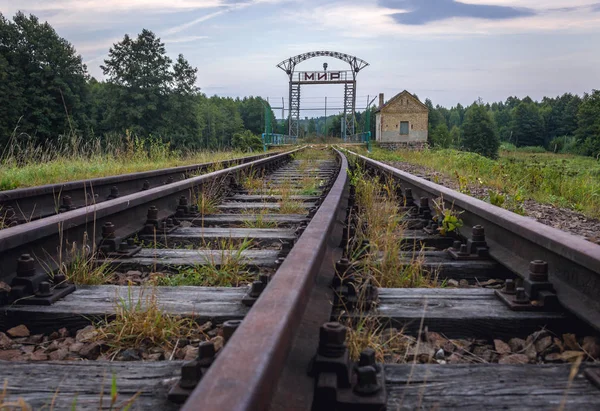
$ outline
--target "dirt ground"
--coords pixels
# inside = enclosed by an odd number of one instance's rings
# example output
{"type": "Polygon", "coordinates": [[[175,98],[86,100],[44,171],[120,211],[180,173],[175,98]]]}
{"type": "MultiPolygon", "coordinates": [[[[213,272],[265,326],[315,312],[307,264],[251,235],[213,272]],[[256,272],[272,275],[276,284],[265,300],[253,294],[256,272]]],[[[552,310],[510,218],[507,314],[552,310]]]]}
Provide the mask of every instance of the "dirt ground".
{"type": "MultiPolygon", "coordinates": [[[[600,244],[600,220],[589,218],[582,214],[568,209],[555,207],[551,205],[538,203],[532,200],[526,200],[523,204],[526,216],[532,218],[541,223],[570,233],[585,239],[596,244],[600,244]]],[[[430,178],[432,181],[436,176],[438,183],[453,189],[458,190],[459,186],[457,181],[442,174],[426,167],[402,162],[387,162],[391,165],[402,170],[418,176],[430,178]]],[[[480,186],[470,185],[469,190],[473,196],[482,200],[487,197],[487,188],[480,186]]]]}

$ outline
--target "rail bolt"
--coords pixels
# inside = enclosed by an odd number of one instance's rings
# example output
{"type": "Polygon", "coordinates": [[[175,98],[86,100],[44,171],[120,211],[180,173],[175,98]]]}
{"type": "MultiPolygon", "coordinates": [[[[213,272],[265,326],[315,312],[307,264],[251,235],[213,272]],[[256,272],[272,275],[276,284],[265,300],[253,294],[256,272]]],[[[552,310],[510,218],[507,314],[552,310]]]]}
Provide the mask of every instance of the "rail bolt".
{"type": "Polygon", "coordinates": [[[359,367],[370,366],[375,366],[376,364],[376,355],[375,351],[371,348],[365,348],[360,354],[358,365],[359,367]]]}
{"type": "Polygon", "coordinates": [[[535,260],[530,262],[529,269],[529,280],[534,281],[539,281],[543,282],[548,281],[548,263],[542,260],[535,260]]]}
{"type": "Polygon", "coordinates": [[[251,288],[249,292],[250,297],[257,298],[259,297],[265,288],[266,287],[266,283],[261,282],[263,281],[257,280],[259,281],[254,281],[251,286],[251,288]]]}
{"type": "Polygon", "coordinates": [[[68,285],[67,282],[67,278],[65,274],[60,273],[56,273],[53,277],[53,282],[56,288],[64,288],[68,285]]]}
{"type": "Polygon", "coordinates": [[[113,223],[111,222],[106,222],[102,227],[101,234],[103,239],[110,239],[115,238],[115,227],[113,223]]]}
{"type": "Polygon", "coordinates": [[[529,299],[523,287],[517,287],[516,290],[515,300],[514,300],[516,304],[527,304],[529,303],[529,299]]]}
{"type": "Polygon", "coordinates": [[[349,261],[347,258],[342,258],[337,262],[336,263],[335,268],[338,275],[343,275],[346,273],[350,266],[349,261]]]}
{"type": "Polygon", "coordinates": [[[376,369],[372,366],[365,366],[357,368],[357,384],[354,388],[354,392],[360,395],[372,395],[376,393],[382,389],[378,381],[377,377],[377,373],[376,369]]]}
{"type": "Polygon", "coordinates": [[[225,340],[225,342],[229,341],[229,340],[233,334],[242,322],[241,320],[230,320],[223,323],[223,336],[225,340]]]}
{"type": "Polygon", "coordinates": [[[182,366],[181,371],[181,378],[179,384],[181,388],[188,389],[192,389],[196,387],[200,380],[202,376],[202,371],[200,367],[196,361],[189,361],[182,366]]]}
{"type": "Polygon", "coordinates": [[[158,218],[158,210],[155,206],[151,206],[148,208],[147,215],[147,220],[149,220],[156,221],[158,218]]]}
{"type": "Polygon", "coordinates": [[[482,242],[485,241],[485,231],[483,226],[479,225],[476,225],[472,227],[472,241],[482,242]]]}
{"type": "Polygon", "coordinates": [[[34,259],[28,254],[22,254],[17,261],[17,275],[20,277],[30,277],[34,276],[36,272],[34,259]]]}
{"type": "Polygon", "coordinates": [[[179,205],[182,206],[187,206],[188,204],[188,200],[186,196],[182,195],[179,200],[179,205]]]}
{"type": "Polygon", "coordinates": [[[62,205],[66,208],[71,208],[73,203],[72,202],[72,198],[69,196],[67,195],[62,198],[62,205]]]}
{"type": "Polygon", "coordinates": [[[170,176],[167,180],[167,184],[170,184],[174,182],[174,180],[172,176],[170,176]]]}
{"type": "Polygon", "coordinates": [[[346,349],[345,343],[347,330],[346,327],[336,322],[326,322],[320,328],[318,353],[323,356],[332,358],[341,357],[344,353],[346,349]]]}
{"type": "Polygon", "coordinates": [[[458,254],[464,256],[469,255],[468,249],[466,244],[461,244],[459,249],[458,254]]]}
{"type": "Polygon", "coordinates": [[[36,296],[41,297],[48,297],[52,296],[51,285],[48,281],[41,281],[38,287],[38,291],[36,292],[36,296]]]}
{"type": "Polygon", "coordinates": [[[146,180],[143,182],[142,191],[148,190],[150,188],[150,184],[148,180],[146,180]]]}
{"type": "Polygon", "coordinates": [[[215,357],[216,353],[215,347],[213,342],[209,341],[203,341],[198,346],[198,353],[197,360],[199,365],[208,367],[211,364],[215,357]]]}
{"type": "Polygon", "coordinates": [[[507,279],[505,282],[505,284],[503,292],[506,294],[510,294],[512,295],[516,294],[516,283],[511,279],[507,279]]]}
{"type": "Polygon", "coordinates": [[[420,197],[419,200],[419,206],[422,208],[428,208],[429,206],[429,199],[426,197],[420,197]]]}
{"type": "Polygon", "coordinates": [[[119,191],[117,187],[116,186],[112,186],[110,190],[110,194],[108,198],[111,199],[118,198],[119,196],[119,191]]]}

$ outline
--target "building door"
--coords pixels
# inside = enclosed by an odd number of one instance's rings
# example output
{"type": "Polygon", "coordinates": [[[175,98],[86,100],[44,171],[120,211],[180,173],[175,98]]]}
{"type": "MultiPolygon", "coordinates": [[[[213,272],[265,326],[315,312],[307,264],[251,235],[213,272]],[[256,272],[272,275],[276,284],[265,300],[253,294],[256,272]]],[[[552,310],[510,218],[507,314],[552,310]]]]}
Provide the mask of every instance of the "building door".
{"type": "Polygon", "coordinates": [[[401,121],[400,124],[400,135],[408,135],[409,133],[409,122],[405,121],[401,121]]]}

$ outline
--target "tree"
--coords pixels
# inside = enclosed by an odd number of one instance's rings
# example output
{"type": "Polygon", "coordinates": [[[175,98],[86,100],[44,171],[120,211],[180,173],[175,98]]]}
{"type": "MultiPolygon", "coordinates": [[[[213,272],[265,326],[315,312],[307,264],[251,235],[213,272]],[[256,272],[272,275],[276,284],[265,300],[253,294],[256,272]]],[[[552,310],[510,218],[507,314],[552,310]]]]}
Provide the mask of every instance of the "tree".
{"type": "Polygon", "coordinates": [[[6,144],[14,129],[28,134],[38,141],[55,140],[62,134],[76,134],[87,128],[88,96],[86,82],[88,75],[81,58],[70,43],[59,36],[48,23],[40,23],[37,17],[18,12],[11,23],[0,13],[0,143],[6,144]]]}
{"type": "Polygon", "coordinates": [[[591,94],[585,93],[578,112],[577,117],[578,129],[577,127],[576,136],[578,143],[584,154],[590,155],[596,157],[600,155],[600,90],[593,90],[591,94]]]}
{"type": "Polygon", "coordinates": [[[441,123],[435,128],[431,139],[435,147],[445,148],[449,148],[451,144],[451,140],[450,135],[448,128],[445,123],[441,123]]]}
{"type": "Polygon", "coordinates": [[[483,105],[475,103],[466,112],[462,130],[462,137],[461,142],[463,150],[474,152],[490,158],[498,158],[499,141],[495,125],[491,116],[483,105]]]}
{"type": "Polygon", "coordinates": [[[514,117],[512,130],[513,132],[513,140],[517,146],[544,146],[544,124],[543,119],[537,106],[527,98],[522,101],[514,110],[514,117]]]}
{"type": "Polygon", "coordinates": [[[316,123],[314,118],[311,118],[308,123],[308,133],[309,135],[313,135],[316,134],[316,123]]]}
{"type": "Polygon", "coordinates": [[[179,54],[177,60],[173,66],[173,73],[172,77],[173,85],[173,91],[178,94],[183,95],[194,95],[200,90],[196,85],[198,68],[192,67],[182,54],[179,54]]]}
{"type": "MultiPolygon", "coordinates": [[[[138,133],[146,135],[153,133],[158,133],[163,123],[162,119],[164,114],[168,109],[167,99],[163,98],[169,93],[173,78],[171,71],[171,59],[167,56],[164,44],[151,31],[143,29],[136,39],[132,39],[129,35],[125,35],[122,41],[116,43],[110,48],[108,58],[101,67],[110,84],[114,85],[114,103],[108,117],[117,130],[122,132],[129,127],[138,133]]],[[[179,85],[184,88],[189,85],[184,81],[179,85]]],[[[180,70],[185,70],[185,66],[179,65],[180,70]]]]}
{"type": "Polygon", "coordinates": [[[455,126],[450,130],[450,135],[451,147],[458,148],[460,147],[461,131],[459,127],[455,126]]]}

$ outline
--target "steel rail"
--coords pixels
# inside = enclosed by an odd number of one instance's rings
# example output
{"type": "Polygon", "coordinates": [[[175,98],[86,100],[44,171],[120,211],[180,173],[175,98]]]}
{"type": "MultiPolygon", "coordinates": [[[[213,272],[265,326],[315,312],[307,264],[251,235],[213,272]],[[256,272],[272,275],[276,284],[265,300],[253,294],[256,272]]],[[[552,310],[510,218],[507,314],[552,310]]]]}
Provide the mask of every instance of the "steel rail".
{"type": "Polygon", "coordinates": [[[427,197],[431,199],[442,198],[446,206],[462,212],[461,218],[465,223],[460,232],[466,237],[470,236],[471,227],[478,224],[484,227],[491,256],[516,274],[522,277],[527,276],[529,262],[533,260],[543,260],[548,262],[550,280],[562,305],[600,331],[600,246],[573,235],[522,216],[400,170],[391,166],[358,154],[348,150],[344,150],[358,159],[362,164],[375,169],[398,180],[403,188],[411,188],[414,195],[427,197]]]}
{"type": "Polygon", "coordinates": [[[284,367],[286,357],[291,347],[295,333],[301,321],[324,256],[329,238],[343,211],[343,194],[348,181],[347,174],[347,161],[344,155],[337,151],[340,161],[340,171],[329,193],[307,227],[259,298],[193,392],[182,409],[186,411],[201,410],[263,410],[268,408],[277,386],[278,379],[284,367]]]}
{"type": "Polygon", "coordinates": [[[96,178],[8,190],[0,192],[0,205],[2,210],[12,207],[20,223],[57,214],[62,201],[65,196],[69,196],[75,207],[79,207],[105,201],[111,194],[112,187],[117,187],[120,197],[142,191],[145,182],[148,181],[148,188],[162,186],[171,179],[177,181],[187,178],[189,174],[206,170],[212,166],[227,167],[238,164],[243,164],[263,158],[274,154],[262,154],[253,156],[243,157],[209,163],[205,163],[132,173],[96,178]]]}
{"type": "Polygon", "coordinates": [[[159,220],[165,219],[175,213],[181,196],[185,196],[190,199],[194,190],[203,185],[231,176],[235,173],[254,168],[259,169],[271,164],[283,161],[302,148],[296,149],[196,177],[190,178],[144,191],[95,204],[12,227],[0,230],[0,281],[10,283],[16,272],[17,258],[22,254],[31,254],[37,261],[37,269],[56,269],[60,258],[66,259],[64,250],[73,242],[80,243],[87,237],[92,244],[97,244],[100,239],[101,227],[107,222],[113,223],[116,228],[115,237],[122,238],[132,235],[140,230],[144,225],[149,205],[159,209],[159,220]]]}

